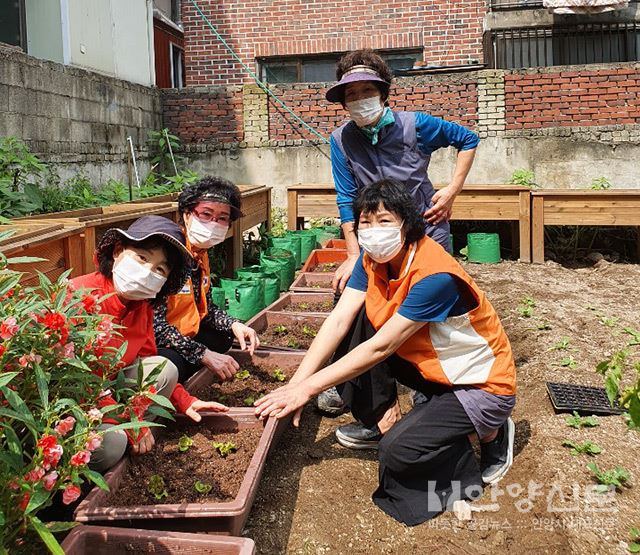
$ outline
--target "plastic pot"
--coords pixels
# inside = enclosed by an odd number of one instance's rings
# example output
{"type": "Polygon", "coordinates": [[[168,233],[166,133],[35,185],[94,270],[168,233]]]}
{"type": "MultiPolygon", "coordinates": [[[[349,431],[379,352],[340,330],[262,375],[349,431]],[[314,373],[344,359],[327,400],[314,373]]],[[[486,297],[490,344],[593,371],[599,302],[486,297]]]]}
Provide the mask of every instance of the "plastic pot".
{"type": "MultiPolygon", "coordinates": [[[[314,250],[310,255],[303,266],[301,272],[319,272],[317,267],[323,264],[336,264],[336,268],[347,259],[347,251],[342,249],[331,249],[327,248],[323,249],[314,250]]],[[[336,271],[332,269],[332,272],[321,272],[324,273],[331,273],[336,271]]]]}
{"type": "Polygon", "coordinates": [[[330,284],[335,274],[330,273],[306,272],[301,272],[296,279],[291,285],[290,290],[292,292],[305,293],[333,293],[333,289],[331,288],[330,284]]]}

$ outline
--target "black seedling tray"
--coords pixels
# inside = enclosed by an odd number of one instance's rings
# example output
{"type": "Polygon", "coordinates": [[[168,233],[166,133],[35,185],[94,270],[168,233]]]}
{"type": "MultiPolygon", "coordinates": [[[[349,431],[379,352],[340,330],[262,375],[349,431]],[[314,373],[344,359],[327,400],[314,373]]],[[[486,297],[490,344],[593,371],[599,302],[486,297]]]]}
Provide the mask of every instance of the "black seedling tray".
{"type": "Polygon", "coordinates": [[[551,382],[546,382],[547,389],[553,406],[556,412],[571,412],[575,411],[579,414],[584,415],[611,415],[620,414],[624,411],[618,406],[617,401],[612,408],[607,395],[605,389],[600,387],[583,386],[574,384],[551,382]]]}

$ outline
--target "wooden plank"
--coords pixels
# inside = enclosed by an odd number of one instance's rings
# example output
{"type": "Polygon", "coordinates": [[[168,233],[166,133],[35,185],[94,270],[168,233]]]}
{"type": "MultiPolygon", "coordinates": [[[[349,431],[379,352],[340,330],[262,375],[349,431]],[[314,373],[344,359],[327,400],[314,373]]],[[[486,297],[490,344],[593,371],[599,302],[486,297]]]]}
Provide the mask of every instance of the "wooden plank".
{"type": "Polygon", "coordinates": [[[533,263],[544,263],[544,197],[532,197],[532,224],[531,228],[532,256],[533,263]]]}
{"type": "Polygon", "coordinates": [[[519,260],[522,262],[531,262],[531,197],[529,191],[521,191],[519,194],[519,215],[518,219],[519,225],[519,260]]]}
{"type": "Polygon", "coordinates": [[[287,205],[288,227],[289,230],[296,230],[297,226],[298,214],[298,191],[295,189],[289,188],[287,192],[287,205]]]}
{"type": "Polygon", "coordinates": [[[84,237],[79,234],[68,237],[63,240],[65,263],[65,269],[73,269],[69,277],[77,277],[90,272],[90,269],[86,267],[85,260],[83,255],[84,249],[83,240],[84,242],[84,237]]]}
{"type": "Polygon", "coordinates": [[[640,213],[633,214],[577,213],[551,214],[547,216],[546,212],[544,221],[545,225],[581,225],[604,226],[632,226],[640,224],[640,213]]]}
{"type": "Polygon", "coordinates": [[[591,196],[602,197],[600,198],[615,197],[640,196],[640,189],[612,189],[600,191],[596,191],[591,189],[540,189],[531,191],[532,196],[543,196],[549,198],[559,196],[572,196],[576,197],[591,196]]]}

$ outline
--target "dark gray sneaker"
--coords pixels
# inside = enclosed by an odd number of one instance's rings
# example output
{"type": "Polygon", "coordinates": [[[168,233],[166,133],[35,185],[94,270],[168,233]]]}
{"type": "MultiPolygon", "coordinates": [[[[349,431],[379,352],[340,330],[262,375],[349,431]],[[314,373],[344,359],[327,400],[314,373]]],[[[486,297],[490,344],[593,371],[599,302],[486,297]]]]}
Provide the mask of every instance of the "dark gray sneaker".
{"type": "Polygon", "coordinates": [[[376,424],[373,428],[368,428],[359,422],[353,423],[338,427],[335,432],[338,443],[347,448],[364,450],[367,449],[377,449],[379,441],[382,439],[382,434],[376,424]]]}
{"type": "Polygon", "coordinates": [[[337,416],[347,412],[347,408],[344,402],[338,393],[336,388],[333,387],[321,393],[316,399],[316,407],[322,412],[329,415],[337,416]]]}
{"type": "Polygon", "coordinates": [[[513,463],[513,457],[515,433],[515,425],[511,418],[508,418],[504,425],[501,427],[496,438],[490,442],[485,443],[481,443],[481,460],[480,464],[483,482],[486,484],[494,484],[501,480],[505,475],[513,463]]]}

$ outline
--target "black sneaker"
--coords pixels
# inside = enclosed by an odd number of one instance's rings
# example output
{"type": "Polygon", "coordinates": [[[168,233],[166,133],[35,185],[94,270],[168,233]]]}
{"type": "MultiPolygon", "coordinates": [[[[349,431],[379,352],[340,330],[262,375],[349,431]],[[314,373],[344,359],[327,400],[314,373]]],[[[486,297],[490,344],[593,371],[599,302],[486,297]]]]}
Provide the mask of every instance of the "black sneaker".
{"type": "Polygon", "coordinates": [[[318,395],[316,403],[318,410],[328,415],[337,416],[347,412],[347,408],[344,402],[338,393],[336,388],[334,386],[318,395]]]}
{"type": "Polygon", "coordinates": [[[345,447],[352,449],[377,449],[379,441],[382,439],[382,434],[377,425],[369,429],[359,422],[353,423],[338,427],[335,433],[338,443],[345,447]]]}
{"type": "Polygon", "coordinates": [[[488,443],[481,443],[481,467],[482,479],[485,484],[492,484],[496,483],[502,479],[512,465],[513,458],[515,431],[515,426],[511,418],[508,418],[504,425],[501,427],[496,438],[488,443]]]}

